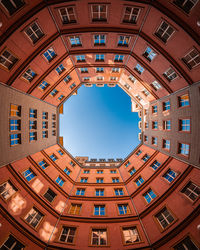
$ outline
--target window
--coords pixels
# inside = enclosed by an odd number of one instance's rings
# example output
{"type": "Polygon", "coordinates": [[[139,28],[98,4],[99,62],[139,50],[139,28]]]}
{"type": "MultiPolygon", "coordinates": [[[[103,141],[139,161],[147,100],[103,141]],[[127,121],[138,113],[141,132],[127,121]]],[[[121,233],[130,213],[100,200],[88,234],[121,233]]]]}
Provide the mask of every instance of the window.
{"type": "Polygon", "coordinates": [[[167,150],[170,150],[170,140],[167,140],[163,139],[163,148],[167,150]]]}
{"type": "Polygon", "coordinates": [[[143,55],[143,56],[149,60],[151,62],[157,54],[149,47],[147,47],[143,55]]]}
{"type": "Polygon", "coordinates": [[[29,113],[29,117],[32,118],[37,118],[37,110],[35,109],[30,109],[29,113]]]}
{"type": "Polygon", "coordinates": [[[191,69],[195,67],[200,64],[200,55],[198,51],[196,50],[198,49],[193,48],[190,52],[183,57],[182,60],[187,66],[190,70],[191,69]]]}
{"type": "Polygon", "coordinates": [[[32,170],[33,169],[28,168],[30,169],[25,170],[22,174],[28,182],[32,180],[36,175],[32,170]]]}
{"type": "Polygon", "coordinates": [[[64,170],[64,172],[68,175],[72,172],[66,167],[64,170]]]}
{"type": "Polygon", "coordinates": [[[119,36],[118,41],[118,46],[124,46],[128,47],[129,41],[130,41],[130,37],[128,36],[119,36]]]}
{"type": "Polygon", "coordinates": [[[195,184],[194,183],[190,181],[181,191],[181,193],[184,193],[187,197],[193,201],[195,201],[198,197],[200,194],[200,187],[195,184]]]}
{"type": "Polygon", "coordinates": [[[184,94],[184,95],[178,97],[178,101],[179,107],[185,107],[190,105],[189,100],[189,95],[188,94],[184,94]]]}
{"type": "Polygon", "coordinates": [[[53,97],[59,92],[55,89],[52,91],[51,91],[50,95],[53,97]]]}
{"type": "Polygon", "coordinates": [[[124,56],[125,55],[115,55],[114,60],[116,62],[123,62],[124,56]]]}
{"type": "Polygon", "coordinates": [[[18,145],[16,144],[21,144],[21,134],[11,134],[10,137],[10,145],[13,146],[18,145]]]}
{"type": "Polygon", "coordinates": [[[15,186],[10,182],[12,181],[7,180],[9,181],[7,181],[0,185],[0,193],[2,197],[6,200],[10,198],[12,196],[17,192],[17,188],[15,188],[15,186]]]}
{"type": "Polygon", "coordinates": [[[198,0],[176,0],[172,2],[177,5],[179,7],[185,12],[188,14],[189,14],[192,8],[197,4],[198,0]]]}
{"type": "Polygon", "coordinates": [[[135,182],[138,187],[143,183],[144,183],[144,179],[140,176],[135,180],[135,182]]]}
{"type": "Polygon", "coordinates": [[[60,95],[58,98],[59,102],[60,101],[63,99],[64,99],[65,96],[64,95],[60,95]]]}
{"type": "Polygon", "coordinates": [[[88,68],[80,68],[81,73],[88,73],[88,68]]]}
{"type": "Polygon", "coordinates": [[[150,94],[148,90],[145,89],[141,92],[146,96],[148,96],[150,94]]]}
{"type": "Polygon", "coordinates": [[[88,179],[89,178],[81,178],[81,183],[87,183],[88,179]]]}
{"type": "Polygon", "coordinates": [[[50,62],[56,57],[56,54],[53,48],[51,47],[46,51],[45,51],[43,55],[49,63],[50,62]]]}
{"type": "Polygon", "coordinates": [[[92,229],[91,245],[107,245],[107,233],[106,229],[92,229]]]}
{"type": "Polygon", "coordinates": [[[96,189],[95,191],[95,195],[98,196],[104,196],[104,189],[96,189]]]}
{"type": "Polygon", "coordinates": [[[26,35],[29,37],[33,44],[34,44],[44,36],[44,34],[37,23],[38,22],[35,22],[31,24],[25,31],[26,35]]]}
{"type": "Polygon", "coordinates": [[[21,116],[21,106],[13,104],[11,104],[10,107],[10,116],[14,116],[19,117],[21,116]]]}
{"type": "Polygon", "coordinates": [[[50,155],[50,158],[54,161],[56,161],[58,159],[55,154],[51,154],[53,155],[50,155]]]}
{"type": "Polygon", "coordinates": [[[170,82],[177,78],[178,76],[176,72],[170,67],[170,68],[163,73],[163,76],[170,82]]]}
{"type": "Polygon", "coordinates": [[[42,138],[48,138],[48,131],[42,131],[42,138]]]}
{"type": "Polygon", "coordinates": [[[152,137],[152,144],[156,146],[157,146],[157,137],[152,137]]]}
{"type": "Polygon", "coordinates": [[[24,218],[26,222],[35,228],[36,228],[39,223],[44,216],[43,214],[38,211],[40,210],[37,210],[34,206],[25,217],[26,218],[24,218]]]}
{"type": "MultiPolygon", "coordinates": [[[[70,88],[71,90],[76,87],[76,84],[74,83],[70,85],[70,88]]],[[[82,73],[83,73],[83,72],[82,71],[82,73]]]]}
{"type": "Polygon", "coordinates": [[[135,77],[134,77],[131,75],[129,75],[129,80],[133,83],[135,83],[136,80],[135,77]]]}
{"type": "Polygon", "coordinates": [[[85,55],[77,55],[76,58],[77,62],[85,62],[85,55]]]}
{"type": "Polygon", "coordinates": [[[37,132],[30,132],[29,135],[29,140],[30,142],[38,140],[37,139],[37,132]]]}
{"type": "Polygon", "coordinates": [[[140,150],[138,150],[136,153],[137,157],[138,156],[143,152],[140,150]]]}
{"type": "Polygon", "coordinates": [[[50,85],[45,81],[43,81],[39,86],[38,88],[44,91],[46,89],[48,89],[46,88],[50,85]]]}
{"type": "Polygon", "coordinates": [[[84,174],[89,174],[90,172],[90,170],[84,170],[84,174]]]}
{"type": "Polygon", "coordinates": [[[18,58],[11,53],[11,52],[6,49],[6,50],[3,51],[0,55],[0,65],[1,65],[5,68],[9,70],[11,70],[14,65],[15,65],[18,60],[18,58]]]}
{"type": "Polygon", "coordinates": [[[64,73],[65,69],[63,65],[64,64],[60,64],[56,69],[56,72],[60,75],[63,71],[64,73]]]}
{"type": "Polygon", "coordinates": [[[80,214],[80,212],[82,205],[80,204],[71,204],[69,211],[69,214],[78,215],[80,214]]]}
{"type": "Polygon", "coordinates": [[[29,68],[22,74],[22,78],[23,78],[29,82],[30,82],[38,75],[30,68],[29,68]]]}
{"type": "Polygon", "coordinates": [[[111,76],[110,79],[110,81],[116,81],[117,79],[117,77],[115,77],[111,76]]]}
{"type": "Polygon", "coordinates": [[[116,178],[112,178],[112,182],[115,183],[119,183],[119,178],[115,177],[116,178]]]}
{"type": "Polygon", "coordinates": [[[190,131],[190,119],[183,119],[179,120],[179,131],[191,132],[190,131]]]}
{"type": "Polygon", "coordinates": [[[136,24],[140,11],[140,8],[134,7],[127,7],[129,6],[125,7],[125,10],[123,18],[123,23],[129,23],[136,24]]]}
{"type": "Polygon", "coordinates": [[[76,192],[76,195],[83,195],[81,196],[85,195],[85,189],[78,188],[76,192]]]}
{"type": "MultiPolygon", "coordinates": [[[[86,81],[90,81],[90,77],[84,77],[83,80],[86,81]]],[[[91,86],[91,84],[88,85],[91,86]]]]}
{"type": "Polygon", "coordinates": [[[116,170],[110,170],[110,173],[115,174],[116,172],[116,170]]]}
{"type": "Polygon", "coordinates": [[[137,64],[134,69],[140,74],[142,74],[144,72],[144,68],[139,64],[137,64]]]}
{"type": "Polygon", "coordinates": [[[63,177],[58,176],[56,180],[56,183],[60,186],[62,187],[65,181],[61,178],[63,177]]]}
{"type": "Polygon", "coordinates": [[[79,36],[72,36],[68,39],[70,39],[71,46],[73,47],[78,46],[82,46],[82,44],[79,36]]]}
{"type": "Polygon", "coordinates": [[[131,89],[131,86],[129,84],[125,83],[124,86],[125,87],[129,90],[131,89]]]}
{"type": "Polygon", "coordinates": [[[155,114],[157,113],[157,105],[153,105],[155,106],[152,106],[152,113],[155,114]]]}
{"type": "Polygon", "coordinates": [[[140,101],[142,100],[141,96],[139,95],[134,96],[140,101]]]}
{"type": "Polygon", "coordinates": [[[102,178],[96,178],[96,183],[103,183],[104,181],[104,179],[102,178]]]}
{"type": "Polygon", "coordinates": [[[155,35],[159,38],[165,43],[167,42],[170,37],[171,37],[174,32],[174,31],[173,27],[166,22],[167,21],[162,21],[161,25],[160,26],[157,30],[155,34],[155,35]]]}
{"type": "Polygon", "coordinates": [[[179,143],[178,146],[178,154],[180,154],[187,157],[189,156],[190,145],[189,144],[179,143]]]}
{"type": "Polygon", "coordinates": [[[58,152],[62,157],[64,154],[65,153],[61,150],[58,150],[58,152]]]}
{"type": "Polygon", "coordinates": [[[129,161],[124,164],[126,168],[127,167],[128,167],[131,163],[129,161]]]}
{"type": "Polygon", "coordinates": [[[145,154],[142,159],[144,162],[149,161],[147,160],[151,157],[147,154],[145,154]]]}
{"type": "Polygon", "coordinates": [[[164,229],[174,221],[174,217],[172,215],[165,206],[159,213],[155,215],[155,216],[159,223],[162,228],[164,229]]]}
{"type": "Polygon", "coordinates": [[[161,163],[156,160],[150,165],[151,168],[156,171],[161,164],[161,163]]]}
{"type": "Polygon", "coordinates": [[[156,196],[154,192],[153,193],[152,189],[150,189],[144,194],[143,195],[147,203],[150,203],[156,196]]]}
{"type": "Polygon", "coordinates": [[[105,45],[106,35],[100,34],[98,35],[94,35],[94,45],[105,45]]]}
{"type": "Polygon", "coordinates": [[[94,208],[94,215],[100,216],[104,216],[105,214],[105,205],[95,205],[94,208]]]}
{"type": "Polygon", "coordinates": [[[72,161],[71,160],[70,164],[73,168],[76,164],[72,161]]]}
{"type": "Polygon", "coordinates": [[[176,178],[178,174],[174,171],[171,169],[170,169],[163,175],[163,179],[164,178],[170,183],[176,178]]]}
{"type": "Polygon", "coordinates": [[[136,171],[134,167],[129,171],[130,175],[133,175],[136,171]]]}
{"type": "Polygon", "coordinates": [[[115,189],[115,195],[117,196],[124,195],[123,189],[119,188],[120,189],[115,189]]]}
{"type": "Polygon", "coordinates": [[[48,119],[48,112],[43,112],[42,115],[42,119],[48,119]]]}
{"type": "Polygon", "coordinates": [[[147,121],[146,123],[145,121],[145,129],[148,129],[148,125],[149,126],[147,121]]]}
{"type": "Polygon", "coordinates": [[[52,128],[56,128],[56,122],[52,122],[52,128]]]}
{"type": "Polygon", "coordinates": [[[10,131],[19,131],[21,128],[21,120],[10,119],[10,131]]]}
{"type": "Polygon", "coordinates": [[[46,169],[49,165],[45,160],[43,160],[38,163],[39,165],[42,169],[46,169]]]}
{"type": "Polygon", "coordinates": [[[62,242],[73,243],[74,241],[76,230],[76,228],[74,227],[63,227],[62,230],[59,240],[60,241],[62,242]]]}
{"type": "Polygon", "coordinates": [[[49,188],[48,189],[44,195],[45,198],[50,202],[52,202],[55,198],[57,196],[56,193],[49,188]]]}
{"type": "Polygon", "coordinates": [[[156,81],[151,82],[153,83],[151,84],[153,88],[157,91],[157,90],[162,88],[160,84],[159,85],[158,81],[154,80],[156,81]]]}
{"type": "Polygon", "coordinates": [[[120,69],[118,68],[112,68],[112,73],[119,73],[120,69]]]}
{"type": "Polygon", "coordinates": [[[43,129],[48,128],[48,122],[44,121],[42,123],[42,127],[43,129]]]}
{"type": "Polygon", "coordinates": [[[169,120],[165,120],[167,121],[163,121],[163,130],[171,130],[171,121],[169,120]]]}
{"type": "Polygon", "coordinates": [[[129,204],[118,204],[118,210],[120,215],[130,214],[131,212],[130,213],[130,209],[128,205],[129,204]]]}
{"type": "Polygon", "coordinates": [[[97,174],[103,174],[103,170],[97,170],[97,174]]]}
{"type": "Polygon", "coordinates": [[[8,239],[1,245],[1,249],[3,250],[4,249],[23,250],[25,249],[25,246],[16,239],[13,235],[9,235],[8,239]]]}
{"type": "Polygon", "coordinates": [[[70,75],[67,76],[63,79],[65,83],[67,83],[72,79],[70,75]]]}
{"type": "Polygon", "coordinates": [[[157,121],[153,121],[152,124],[152,129],[158,129],[158,122],[157,121]]]}
{"type": "Polygon", "coordinates": [[[104,54],[96,54],[96,61],[104,61],[104,56],[105,58],[104,54]]]}
{"type": "Polygon", "coordinates": [[[104,72],[104,68],[100,67],[102,68],[97,67],[99,68],[96,68],[96,71],[97,73],[104,72]]]}
{"type": "Polygon", "coordinates": [[[70,6],[67,7],[58,9],[60,10],[59,11],[61,18],[63,24],[76,23],[76,19],[74,7],[70,6]]]}
{"type": "Polygon", "coordinates": [[[169,100],[165,102],[163,102],[163,111],[171,110],[170,109],[170,101],[169,100]]]}
{"type": "Polygon", "coordinates": [[[92,17],[92,21],[94,22],[103,21],[107,21],[107,13],[108,9],[107,11],[108,6],[104,4],[98,5],[96,4],[91,6],[92,17]]]}
{"type": "Polygon", "coordinates": [[[140,242],[141,240],[140,236],[139,235],[138,231],[136,227],[130,227],[128,228],[123,228],[123,232],[124,240],[125,244],[131,244],[136,242],[140,242]]]}
{"type": "Polygon", "coordinates": [[[180,243],[176,244],[173,248],[175,250],[185,250],[189,249],[193,250],[197,250],[199,249],[198,246],[197,247],[191,239],[190,236],[187,236],[187,237],[183,239],[180,243]]]}

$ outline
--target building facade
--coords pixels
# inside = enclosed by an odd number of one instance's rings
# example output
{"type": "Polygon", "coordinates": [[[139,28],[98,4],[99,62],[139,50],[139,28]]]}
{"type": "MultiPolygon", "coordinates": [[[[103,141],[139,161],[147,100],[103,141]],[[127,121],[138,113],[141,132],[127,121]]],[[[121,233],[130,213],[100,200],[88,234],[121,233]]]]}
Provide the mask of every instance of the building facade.
{"type": "Polygon", "coordinates": [[[105,1],[99,0],[91,1],[85,0],[75,1],[49,0],[45,1],[9,0],[0,2],[0,107],[1,111],[0,184],[0,243],[1,249],[94,249],[98,248],[118,250],[127,249],[200,249],[199,234],[199,196],[200,192],[199,169],[200,160],[199,129],[200,70],[199,23],[200,0],[174,1],[131,1],[115,0],[105,1]],[[62,145],[62,140],[59,136],[59,113],[63,112],[62,105],[70,96],[77,93],[79,87],[83,85],[89,87],[107,85],[114,88],[117,83],[132,99],[132,111],[138,112],[141,119],[140,144],[124,159],[91,159],[81,156],[73,157],[62,145]]]}

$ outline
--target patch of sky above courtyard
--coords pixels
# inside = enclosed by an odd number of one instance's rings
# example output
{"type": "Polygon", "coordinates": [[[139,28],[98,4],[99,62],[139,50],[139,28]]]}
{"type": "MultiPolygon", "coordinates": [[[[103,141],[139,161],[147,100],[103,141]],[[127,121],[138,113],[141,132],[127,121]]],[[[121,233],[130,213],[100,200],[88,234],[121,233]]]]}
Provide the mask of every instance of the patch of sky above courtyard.
{"type": "Polygon", "coordinates": [[[64,148],[75,157],[76,156],[87,156],[90,158],[126,158],[139,143],[138,134],[140,131],[138,127],[138,123],[140,119],[137,112],[131,112],[131,98],[118,86],[112,88],[105,85],[105,87],[96,87],[95,85],[92,87],[87,87],[83,86],[78,89],[78,94],[70,97],[64,104],[64,114],[60,114],[60,136],[63,136],[64,148]]]}

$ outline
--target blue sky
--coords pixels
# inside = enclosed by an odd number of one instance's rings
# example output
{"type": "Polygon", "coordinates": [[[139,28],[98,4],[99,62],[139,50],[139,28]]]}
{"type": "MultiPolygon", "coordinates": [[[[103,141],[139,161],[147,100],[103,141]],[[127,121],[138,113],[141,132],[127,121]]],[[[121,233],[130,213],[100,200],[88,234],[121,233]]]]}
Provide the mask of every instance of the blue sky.
{"type": "Polygon", "coordinates": [[[121,88],[117,86],[113,88],[107,87],[96,87],[95,85],[91,88],[82,86],[78,90],[78,95],[72,96],[64,103],[64,114],[60,116],[60,136],[64,136],[64,147],[74,156],[87,156],[90,158],[124,158],[139,144],[138,137],[139,130],[138,127],[139,118],[137,112],[131,112],[131,99],[121,88]]]}

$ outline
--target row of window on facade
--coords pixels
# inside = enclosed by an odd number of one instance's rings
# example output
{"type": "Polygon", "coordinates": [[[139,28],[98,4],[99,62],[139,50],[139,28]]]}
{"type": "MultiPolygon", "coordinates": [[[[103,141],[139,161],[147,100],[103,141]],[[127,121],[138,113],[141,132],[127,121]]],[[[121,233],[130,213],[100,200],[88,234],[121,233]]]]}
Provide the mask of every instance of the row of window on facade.
{"type": "MultiPolygon", "coordinates": [[[[100,228],[96,227],[98,228],[92,228],[91,231],[90,246],[107,246],[108,244],[108,229],[106,228],[100,228]]],[[[138,230],[136,226],[132,227],[128,226],[126,227],[122,227],[123,243],[127,245],[138,243],[142,242],[142,239],[138,230]]],[[[58,239],[61,242],[69,244],[74,244],[77,236],[77,228],[72,226],[72,227],[63,226],[61,232],[61,233],[58,239]]],[[[18,237],[14,237],[11,233],[6,240],[5,240],[1,246],[2,249],[14,249],[23,250],[25,247],[25,245],[21,243],[18,237]]],[[[173,250],[186,249],[190,249],[197,250],[199,249],[197,245],[193,239],[191,239],[191,237],[187,235],[180,241],[173,246],[173,250]]],[[[175,220],[173,216],[169,212],[168,210],[163,210],[163,215],[162,212],[160,218],[164,218],[163,221],[167,223],[172,224],[175,220]]]]}
{"type": "MultiPolygon", "coordinates": [[[[177,106],[178,108],[182,107],[186,107],[190,106],[189,95],[187,94],[183,94],[185,95],[178,96],[177,99],[177,106]]],[[[168,101],[162,102],[162,111],[169,111],[171,109],[171,105],[170,100],[166,100],[168,101]]],[[[152,108],[152,114],[157,114],[158,112],[158,107],[157,105],[153,105],[152,108]]]]}
{"type": "MultiPolygon", "coordinates": [[[[155,32],[155,35],[165,43],[167,42],[172,35],[176,32],[174,27],[168,23],[164,19],[161,23],[155,32]]],[[[33,22],[29,27],[25,29],[25,33],[29,38],[33,44],[34,44],[44,36],[44,34],[37,22],[33,22]]],[[[92,17],[93,15],[92,21],[107,21],[107,13],[108,5],[100,5],[91,5],[92,17]]],[[[135,23],[141,10],[140,8],[136,7],[125,7],[123,22],[126,23],[135,23]]],[[[68,23],[76,23],[74,11],[75,7],[69,6],[69,7],[58,9],[62,20],[64,24],[68,23]],[[70,21],[71,18],[71,22],[70,21]]],[[[194,48],[182,59],[190,69],[194,67],[200,63],[200,56],[196,48],[194,48]]],[[[106,45],[106,34],[98,34],[94,36],[94,45],[106,45]]],[[[124,36],[120,35],[118,39],[118,46],[128,46],[130,42],[130,36],[124,36]]],[[[70,37],[71,46],[81,46],[82,44],[79,36],[70,37]]],[[[150,47],[144,54],[151,61],[156,54],[150,47]]],[[[186,6],[190,6],[191,8],[196,4],[197,0],[193,0],[193,2],[189,1],[183,1],[182,5],[186,6]],[[191,2],[188,4],[185,2],[191,2]]],[[[179,5],[179,7],[181,6],[180,1],[174,1],[174,3],[179,5]]],[[[12,4],[7,5],[12,7],[12,4]]]]}
{"type": "MultiPolygon", "coordinates": [[[[9,122],[10,132],[12,132],[21,131],[21,115],[22,109],[20,105],[12,104],[10,106],[10,117],[9,122]],[[17,117],[14,120],[13,117],[17,117]]],[[[37,132],[33,132],[32,130],[36,130],[37,128],[37,116],[38,114],[36,109],[29,109],[29,119],[30,117],[29,124],[29,141],[36,141],[37,139],[37,132]]],[[[23,143],[21,141],[21,134],[19,133],[16,134],[12,133],[10,135],[10,145],[13,146],[23,143]]],[[[42,129],[48,129],[48,112],[43,112],[42,115],[42,119],[46,121],[42,121],[42,129]]],[[[56,121],[55,123],[56,118],[56,114],[52,114],[52,136],[56,136],[56,130],[54,130],[56,127],[56,121]]],[[[48,138],[48,135],[49,131],[47,130],[43,130],[42,133],[42,138],[48,138]]]]}
{"type": "MultiPolygon", "coordinates": [[[[172,129],[171,124],[171,120],[165,120],[161,122],[161,125],[158,124],[158,121],[152,121],[152,128],[153,130],[157,130],[162,128],[163,130],[170,131],[172,129]]],[[[186,132],[190,132],[191,131],[190,120],[191,119],[187,118],[185,119],[179,119],[178,122],[178,131],[186,132]]],[[[148,122],[145,122],[145,129],[148,129],[149,127],[148,122]]]]}
{"type": "MultiPolygon", "coordinates": [[[[89,4],[90,7],[91,19],[92,22],[107,22],[109,17],[108,16],[109,12],[110,12],[109,8],[111,8],[109,4],[96,3],[94,4],[89,4]]],[[[123,9],[121,21],[123,23],[137,24],[136,23],[143,8],[144,7],[129,6],[125,6],[123,9]]],[[[76,7],[74,6],[65,6],[67,7],[58,8],[58,11],[60,15],[63,24],[77,23],[79,21],[77,20],[76,7]]],[[[26,1],[22,0],[15,1],[11,0],[6,0],[8,1],[1,1],[1,6],[11,15],[12,15],[20,9],[25,6],[26,1]]],[[[198,0],[186,0],[182,1],[178,0],[172,0],[171,2],[176,6],[181,9],[186,13],[189,14],[190,12],[195,6],[198,2],[198,0]]]]}
{"type": "MultiPolygon", "coordinates": [[[[163,207],[159,212],[155,213],[154,218],[158,221],[159,227],[163,230],[167,228],[171,225],[177,221],[176,217],[172,211],[166,207],[163,207]]],[[[24,219],[28,224],[34,228],[38,227],[41,221],[44,216],[35,206],[25,215],[24,219]]],[[[200,187],[195,184],[190,180],[181,191],[182,195],[183,194],[193,202],[199,197],[200,191],[200,187]]],[[[11,182],[10,180],[0,185],[0,193],[3,198],[7,200],[13,196],[17,191],[17,190],[11,182]]],[[[129,226],[128,230],[131,230],[135,232],[132,240],[128,237],[126,242],[126,236],[124,242],[125,244],[139,242],[141,241],[141,236],[140,236],[136,226],[130,228],[129,226]]],[[[100,204],[95,204],[93,210],[93,215],[98,216],[106,216],[106,205],[100,204]]],[[[131,210],[128,203],[121,204],[117,204],[118,215],[127,215],[131,214],[131,210]]],[[[69,209],[68,213],[72,215],[81,215],[82,203],[72,203],[69,209]]],[[[63,227],[59,240],[68,243],[74,243],[74,237],[71,238],[71,241],[62,231],[66,231],[66,227],[63,227]]],[[[55,193],[49,188],[44,195],[45,199],[51,202],[55,199],[55,193]]],[[[149,191],[147,199],[149,200],[154,199],[155,195],[149,191]]],[[[100,242],[91,245],[106,245],[106,242],[102,243],[98,243],[100,242]]],[[[127,235],[127,232],[124,234],[124,231],[128,231],[127,230],[127,227],[123,232],[124,236],[127,235]]],[[[106,232],[107,229],[104,229],[100,229],[106,232]]],[[[74,236],[76,229],[74,226],[74,236]]],[[[132,232],[129,236],[133,234],[132,232]]],[[[67,229],[70,230],[70,227],[67,229]]]]}

